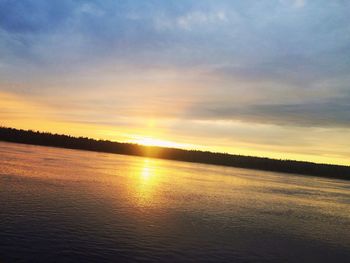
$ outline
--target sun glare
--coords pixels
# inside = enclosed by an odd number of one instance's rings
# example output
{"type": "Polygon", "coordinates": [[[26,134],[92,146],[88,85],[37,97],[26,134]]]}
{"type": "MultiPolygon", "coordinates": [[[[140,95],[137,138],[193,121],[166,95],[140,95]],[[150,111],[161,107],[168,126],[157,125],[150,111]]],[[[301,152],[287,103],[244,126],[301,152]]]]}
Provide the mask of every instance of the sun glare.
{"type": "Polygon", "coordinates": [[[186,146],[186,145],[170,141],[163,140],[157,139],[150,137],[141,137],[133,140],[131,141],[134,143],[146,146],[156,146],[172,148],[185,148],[186,146]]]}

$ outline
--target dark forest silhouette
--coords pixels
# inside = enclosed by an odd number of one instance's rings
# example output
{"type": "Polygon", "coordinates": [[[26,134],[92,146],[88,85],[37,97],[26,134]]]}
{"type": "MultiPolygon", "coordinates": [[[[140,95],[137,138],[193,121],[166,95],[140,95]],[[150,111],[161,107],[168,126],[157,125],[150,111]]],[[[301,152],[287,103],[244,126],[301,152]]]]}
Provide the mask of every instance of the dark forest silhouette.
{"type": "Polygon", "coordinates": [[[346,179],[350,179],[350,166],[333,165],[289,160],[278,160],[274,159],[227,154],[228,153],[217,153],[205,151],[189,150],[151,146],[145,146],[129,143],[125,143],[113,142],[105,140],[97,140],[84,137],[74,137],[66,135],[54,134],[29,130],[21,130],[12,128],[0,127],[0,140],[3,141],[20,143],[74,149],[111,153],[159,158],[164,159],[191,162],[253,169],[289,173],[346,179]]]}

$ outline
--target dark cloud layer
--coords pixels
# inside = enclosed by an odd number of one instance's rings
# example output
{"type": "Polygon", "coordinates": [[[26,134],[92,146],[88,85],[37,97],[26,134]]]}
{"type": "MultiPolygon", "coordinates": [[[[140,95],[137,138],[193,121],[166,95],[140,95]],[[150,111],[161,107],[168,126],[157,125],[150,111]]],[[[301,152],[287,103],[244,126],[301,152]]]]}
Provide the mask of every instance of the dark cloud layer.
{"type": "Polygon", "coordinates": [[[188,113],[191,118],[206,120],[237,120],[263,124],[272,124],[294,126],[317,127],[350,127],[350,109],[349,98],[342,98],[340,99],[304,103],[286,104],[270,104],[237,106],[233,105],[226,105],[218,103],[205,105],[197,105],[188,113]]]}

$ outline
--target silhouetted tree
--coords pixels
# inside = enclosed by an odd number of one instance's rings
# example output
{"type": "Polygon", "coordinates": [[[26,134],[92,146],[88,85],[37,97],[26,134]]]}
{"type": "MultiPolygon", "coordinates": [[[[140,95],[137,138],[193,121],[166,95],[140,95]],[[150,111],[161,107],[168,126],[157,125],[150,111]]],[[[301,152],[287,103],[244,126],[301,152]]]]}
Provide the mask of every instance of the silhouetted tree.
{"type": "Polygon", "coordinates": [[[247,156],[235,155],[224,153],[217,153],[205,151],[187,150],[173,148],[142,146],[137,144],[113,142],[105,140],[96,140],[85,137],[74,137],[66,135],[54,134],[43,132],[28,130],[21,130],[12,128],[0,127],[0,140],[10,142],[47,146],[103,152],[129,155],[144,156],[165,159],[201,163],[262,170],[289,173],[346,179],[350,179],[350,166],[346,166],[325,164],[318,164],[314,163],[289,160],[280,160],[265,158],[247,156]]]}

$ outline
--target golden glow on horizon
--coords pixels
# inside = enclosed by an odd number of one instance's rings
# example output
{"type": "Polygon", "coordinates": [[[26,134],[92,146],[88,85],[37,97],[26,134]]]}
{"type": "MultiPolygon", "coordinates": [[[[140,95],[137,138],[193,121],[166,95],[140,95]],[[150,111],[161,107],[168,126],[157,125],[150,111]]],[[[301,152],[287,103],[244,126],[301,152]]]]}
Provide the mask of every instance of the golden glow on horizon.
{"type": "Polygon", "coordinates": [[[130,142],[146,146],[155,146],[173,148],[182,148],[186,145],[170,141],[162,140],[149,137],[144,137],[140,136],[139,138],[132,140],[130,140],[130,142]]]}
{"type": "Polygon", "coordinates": [[[164,132],[158,126],[158,121],[153,117],[151,118],[147,118],[145,122],[144,123],[144,127],[140,129],[142,131],[141,135],[139,130],[137,135],[130,135],[129,134],[130,138],[127,142],[133,143],[146,146],[154,146],[172,148],[189,148],[190,145],[186,144],[178,143],[170,140],[166,140],[162,139],[164,132]]]}
{"type": "Polygon", "coordinates": [[[171,128],[174,122],[182,125],[185,133],[188,125],[200,125],[204,123],[187,121],[182,124],[180,119],[164,119],[153,116],[122,117],[130,121],[123,125],[110,125],[97,122],[91,122],[66,119],[61,115],[72,113],[67,105],[67,112],[63,106],[58,115],[57,108],[40,100],[15,94],[0,92],[0,126],[36,130],[46,132],[89,137],[96,139],[104,139],[114,141],[135,143],[147,146],[157,146],[174,148],[191,149],[255,156],[316,162],[346,165],[350,164],[348,147],[349,143],[347,130],[335,128],[329,129],[313,129],[293,127],[285,128],[281,126],[277,132],[275,126],[266,126],[261,134],[252,133],[246,133],[254,123],[237,122],[233,127],[231,122],[225,123],[207,121],[198,134],[190,129],[188,133],[178,134],[171,128]],[[234,131],[233,134],[221,137],[214,132],[226,129],[226,126],[234,131]],[[291,136],[287,132],[282,143],[275,139],[274,135],[285,132],[286,128],[291,131],[291,136]]]}

